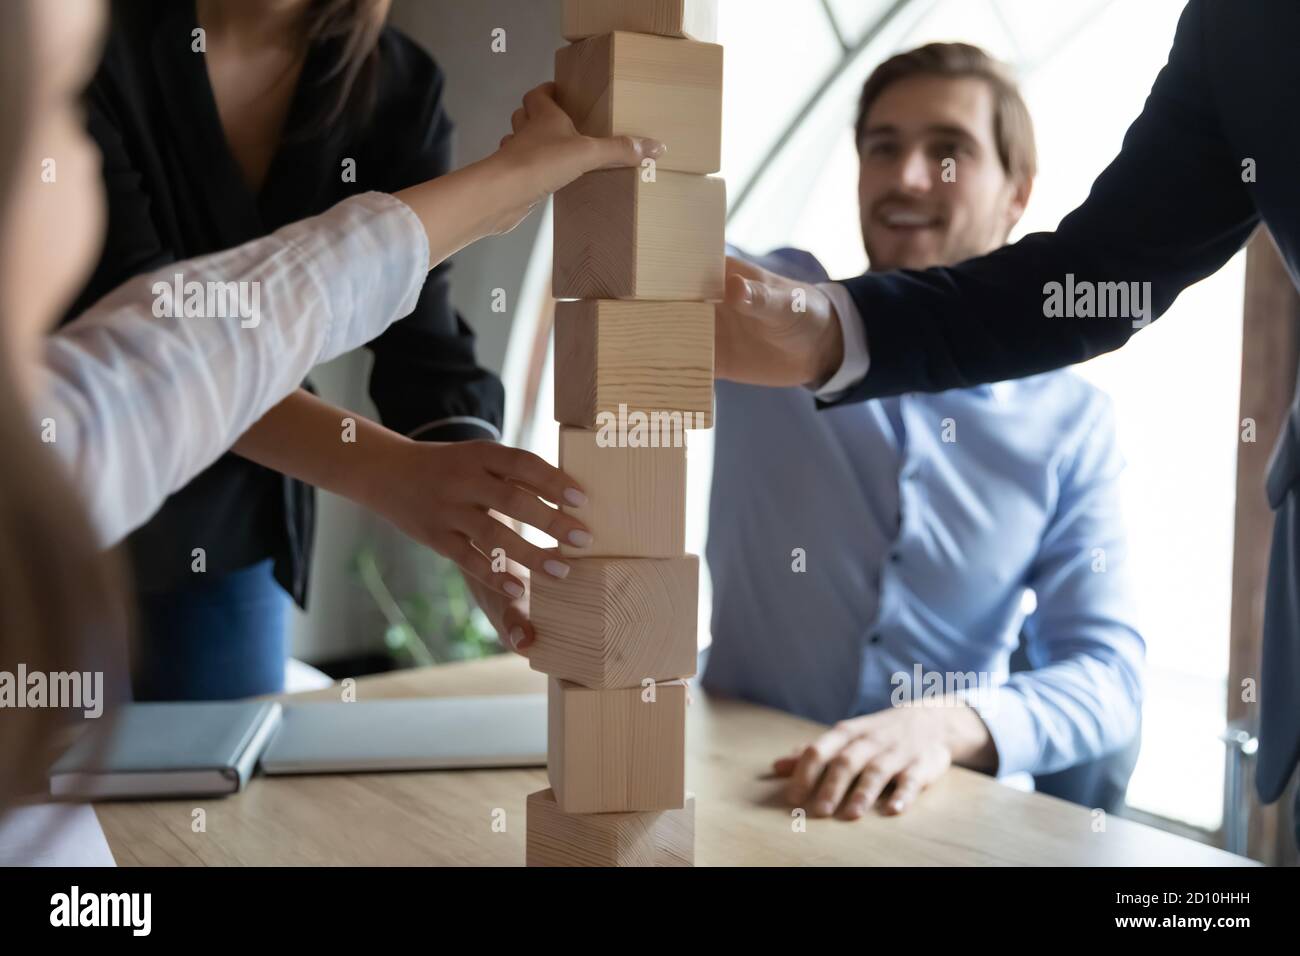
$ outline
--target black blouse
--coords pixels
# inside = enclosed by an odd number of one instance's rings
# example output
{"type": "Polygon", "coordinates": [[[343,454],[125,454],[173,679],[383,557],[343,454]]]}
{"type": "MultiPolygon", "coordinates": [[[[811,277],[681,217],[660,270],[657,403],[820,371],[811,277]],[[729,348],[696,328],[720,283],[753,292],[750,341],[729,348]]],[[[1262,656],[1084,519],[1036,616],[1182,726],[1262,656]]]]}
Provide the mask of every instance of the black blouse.
{"type": "MultiPolygon", "coordinates": [[[[356,131],[342,122],[319,134],[296,138],[291,131],[320,110],[334,51],[324,45],[308,54],[291,104],[285,138],[272,161],[260,194],[250,190],[225,140],[202,53],[191,52],[196,19],[193,0],[134,0],[112,4],[112,25],[103,61],[88,93],[88,126],[102,151],[109,212],[106,244],[100,264],[68,316],[69,320],[127,279],[176,261],[226,249],[267,234],[288,223],[319,213],[349,196],[371,190],[393,192],[448,172],[452,161],[452,125],[442,107],[444,78],[433,60],[398,30],[386,27],[380,38],[376,94],[368,125],[356,131]],[[355,159],[355,182],[344,182],[344,161],[355,159]]],[[[192,581],[192,550],[204,547],[209,575],[227,572],[272,557],[279,582],[305,606],[315,504],[310,487],[229,453],[169,500],[128,542],[138,588],[150,592],[170,590],[192,581]]],[[[504,399],[500,380],[476,363],[473,333],[450,305],[446,263],[430,273],[415,311],[369,345],[374,357],[369,390],[386,427],[424,439],[443,441],[498,437],[504,399]]]]}

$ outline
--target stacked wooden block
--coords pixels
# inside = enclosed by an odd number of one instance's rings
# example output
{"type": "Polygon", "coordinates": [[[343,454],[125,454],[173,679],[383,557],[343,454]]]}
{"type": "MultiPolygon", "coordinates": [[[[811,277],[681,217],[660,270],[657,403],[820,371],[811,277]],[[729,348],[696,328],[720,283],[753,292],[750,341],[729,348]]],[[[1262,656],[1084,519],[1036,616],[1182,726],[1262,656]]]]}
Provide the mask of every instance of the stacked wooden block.
{"type": "Polygon", "coordinates": [[[660,139],[669,148],[657,161],[639,168],[603,170],[586,175],[555,195],[554,292],[558,302],[555,329],[555,410],[560,425],[559,465],[585,487],[589,504],[570,510],[591,529],[596,543],[589,550],[560,546],[573,569],[563,581],[534,576],[530,612],[538,635],[530,653],[532,667],[549,675],[548,768],[551,788],[529,795],[527,806],[528,865],[692,865],[695,804],[685,781],[687,684],[697,665],[698,557],[685,553],[686,428],[711,427],[713,394],[713,305],[723,294],[725,186],[711,175],[720,168],[723,50],[715,44],[717,0],[565,0],[565,36],[572,43],[556,53],[557,97],[582,133],[595,136],[636,135],[660,139]]]}

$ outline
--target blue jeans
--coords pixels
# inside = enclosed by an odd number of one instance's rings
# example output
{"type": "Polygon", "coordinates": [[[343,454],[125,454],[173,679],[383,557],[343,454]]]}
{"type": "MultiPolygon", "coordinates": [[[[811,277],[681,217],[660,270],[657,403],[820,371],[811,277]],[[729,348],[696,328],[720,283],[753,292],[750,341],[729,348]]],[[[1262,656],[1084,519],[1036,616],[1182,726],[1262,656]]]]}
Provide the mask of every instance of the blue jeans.
{"type": "Polygon", "coordinates": [[[219,700],[273,693],[283,690],[287,648],[286,620],[291,599],[273,578],[273,562],[269,559],[232,573],[211,577],[196,575],[196,584],[183,589],[140,596],[138,638],[132,653],[134,698],[139,701],[219,700]]]}

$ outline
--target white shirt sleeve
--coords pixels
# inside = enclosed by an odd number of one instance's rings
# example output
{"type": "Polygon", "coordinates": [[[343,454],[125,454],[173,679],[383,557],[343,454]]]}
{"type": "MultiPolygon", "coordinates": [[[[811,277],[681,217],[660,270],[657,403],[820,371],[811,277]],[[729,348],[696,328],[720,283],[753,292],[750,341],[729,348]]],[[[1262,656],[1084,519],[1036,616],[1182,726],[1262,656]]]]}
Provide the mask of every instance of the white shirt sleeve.
{"type": "Polygon", "coordinates": [[[89,512],[101,544],[109,547],[151,517],[169,496],[227,451],[261,416],[299,386],[312,367],[362,345],[414,310],[429,268],[428,240],[419,219],[402,201],[383,193],[368,193],[347,199],[325,212],[228,251],[174,264],[126,283],[47,339],[36,415],[89,512]],[[173,303],[178,286],[184,297],[173,303]]]}
{"type": "Polygon", "coordinates": [[[834,401],[864,378],[869,370],[869,355],[862,318],[846,288],[838,283],[824,283],[816,286],[830,298],[839,319],[843,336],[844,356],[840,368],[823,384],[815,389],[816,397],[824,401],[834,401]]]}

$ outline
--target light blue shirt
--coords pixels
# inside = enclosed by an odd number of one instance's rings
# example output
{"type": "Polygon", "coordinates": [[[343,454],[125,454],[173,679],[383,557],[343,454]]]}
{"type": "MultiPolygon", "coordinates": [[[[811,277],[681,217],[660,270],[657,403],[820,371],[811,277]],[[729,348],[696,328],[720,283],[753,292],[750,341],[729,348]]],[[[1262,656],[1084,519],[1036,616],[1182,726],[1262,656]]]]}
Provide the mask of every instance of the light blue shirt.
{"type": "MultiPolygon", "coordinates": [[[[1122,466],[1109,399],[1072,373],[1059,371],[996,385],[876,400],[817,411],[809,391],[717,383],[716,444],[707,554],[714,590],[711,651],[702,684],[713,693],[742,697],[826,723],[887,708],[901,696],[919,699],[955,686],[981,715],[999,752],[999,773],[1050,773],[1128,745],[1139,726],[1145,645],[1136,627],[1118,485],[1122,466]],[[1033,670],[1009,674],[1008,662],[1023,629],[1033,670]],[[1022,608],[1027,589],[1036,592],[1037,608],[1027,619],[1022,608]]],[[[826,274],[808,254],[784,249],[759,263],[795,278],[820,283],[826,274]]]]}

